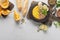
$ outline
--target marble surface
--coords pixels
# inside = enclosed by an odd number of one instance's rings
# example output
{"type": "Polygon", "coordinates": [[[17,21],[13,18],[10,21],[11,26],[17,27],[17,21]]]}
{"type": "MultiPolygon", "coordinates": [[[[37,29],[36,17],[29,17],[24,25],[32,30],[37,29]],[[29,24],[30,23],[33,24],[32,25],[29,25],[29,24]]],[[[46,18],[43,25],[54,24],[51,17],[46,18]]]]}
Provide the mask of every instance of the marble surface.
{"type": "MultiPolygon", "coordinates": [[[[14,4],[14,8],[10,14],[7,18],[2,18],[1,16],[0,21],[0,40],[60,40],[60,29],[54,27],[53,23],[52,25],[53,26],[49,28],[47,32],[47,33],[42,32],[44,31],[37,32],[38,27],[37,29],[38,25],[36,25],[26,18],[25,19],[26,23],[22,24],[16,24],[16,23],[13,18],[13,10],[19,11],[18,10],[16,6],[16,1],[14,0],[9,0],[14,4]]],[[[42,1],[46,3],[47,5],[47,0],[33,0],[36,1],[42,1]]],[[[29,0],[29,7],[30,7],[32,0],[29,0]]],[[[20,11],[19,13],[21,14],[20,11]]]]}

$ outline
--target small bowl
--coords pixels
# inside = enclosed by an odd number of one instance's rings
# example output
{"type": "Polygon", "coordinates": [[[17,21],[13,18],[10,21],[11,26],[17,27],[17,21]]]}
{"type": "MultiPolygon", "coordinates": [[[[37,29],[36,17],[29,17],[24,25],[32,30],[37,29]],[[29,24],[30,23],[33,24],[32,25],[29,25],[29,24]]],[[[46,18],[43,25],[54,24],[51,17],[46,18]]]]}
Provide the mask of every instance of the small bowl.
{"type": "MultiPolygon", "coordinates": [[[[38,2],[33,1],[31,4],[30,8],[28,12],[28,17],[34,21],[37,22],[41,23],[40,22],[42,23],[47,22],[48,19],[50,14],[50,11],[46,12],[48,13],[44,19],[40,19],[40,20],[34,18],[32,14],[32,11],[34,7],[38,5],[38,2]]],[[[42,2],[42,5],[47,5],[48,7],[48,8],[50,7],[46,4],[42,2]]]]}

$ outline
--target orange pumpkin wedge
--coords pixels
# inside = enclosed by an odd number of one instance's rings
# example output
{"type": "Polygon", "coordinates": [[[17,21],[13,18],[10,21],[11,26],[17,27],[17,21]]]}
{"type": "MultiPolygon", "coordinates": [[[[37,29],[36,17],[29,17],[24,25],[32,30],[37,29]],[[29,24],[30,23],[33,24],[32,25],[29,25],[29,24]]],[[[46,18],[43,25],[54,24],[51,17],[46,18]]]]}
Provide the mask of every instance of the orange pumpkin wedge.
{"type": "Polygon", "coordinates": [[[15,10],[14,13],[14,17],[15,21],[19,21],[20,19],[20,17],[19,12],[18,14],[15,10]]]}
{"type": "Polygon", "coordinates": [[[33,17],[37,19],[40,19],[39,7],[37,6],[33,8],[32,13],[33,17]]]}

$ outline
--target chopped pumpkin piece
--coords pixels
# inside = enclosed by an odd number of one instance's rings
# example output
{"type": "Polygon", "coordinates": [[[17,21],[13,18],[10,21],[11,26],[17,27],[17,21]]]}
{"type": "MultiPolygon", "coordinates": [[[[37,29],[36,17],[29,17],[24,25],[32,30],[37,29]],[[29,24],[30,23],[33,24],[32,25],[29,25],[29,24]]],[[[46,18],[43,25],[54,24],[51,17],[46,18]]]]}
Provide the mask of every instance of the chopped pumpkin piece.
{"type": "Polygon", "coordinates": [[[1,17],[1,12],[0,15],[1,17]]]}
{"type": "Polygon", "coordinates": [[[0,6],[0,17],[2,13],[2,8],[0,6]]]}
{"type": "Polygon", "coordinates": [[[8,8],[9,4],[9,0],[0,0],[0,3],[1,7],[5,9],[8,8]]]}
{"type": "Polygon", "coordinates": [[[9,10],[2,10],[2,15],[6,16],[12,11],[9,10]]]}
{"type": "Polygon", "coordinates": [[[15,21],[19,21],[20,19],[20,17],[19,12],[18,14],[15,10],[14,13],[14,17],[15,21]]]}

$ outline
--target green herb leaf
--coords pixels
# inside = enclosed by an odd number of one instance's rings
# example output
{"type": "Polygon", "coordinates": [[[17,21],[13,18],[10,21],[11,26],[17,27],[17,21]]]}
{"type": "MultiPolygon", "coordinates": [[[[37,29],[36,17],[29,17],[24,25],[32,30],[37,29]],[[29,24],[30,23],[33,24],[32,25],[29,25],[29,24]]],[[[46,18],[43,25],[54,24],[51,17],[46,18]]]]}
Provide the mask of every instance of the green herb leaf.
{"type": "Polygon", "coordinates": [[[59,26],[60,28],[60,22],[56,22],[53,24],[57,27],[56,28],[59,26]]]}
{"type": "Polygon", "coordinates": [[[47,10],[44,10],[43,8],[42,13],[42,14],[47,15],[47,10]]]}
{"type": "Polygon", "coordinates": [[[60,0],[58,1],[57,2],[57,7],[60,7],[60,0]]]}

